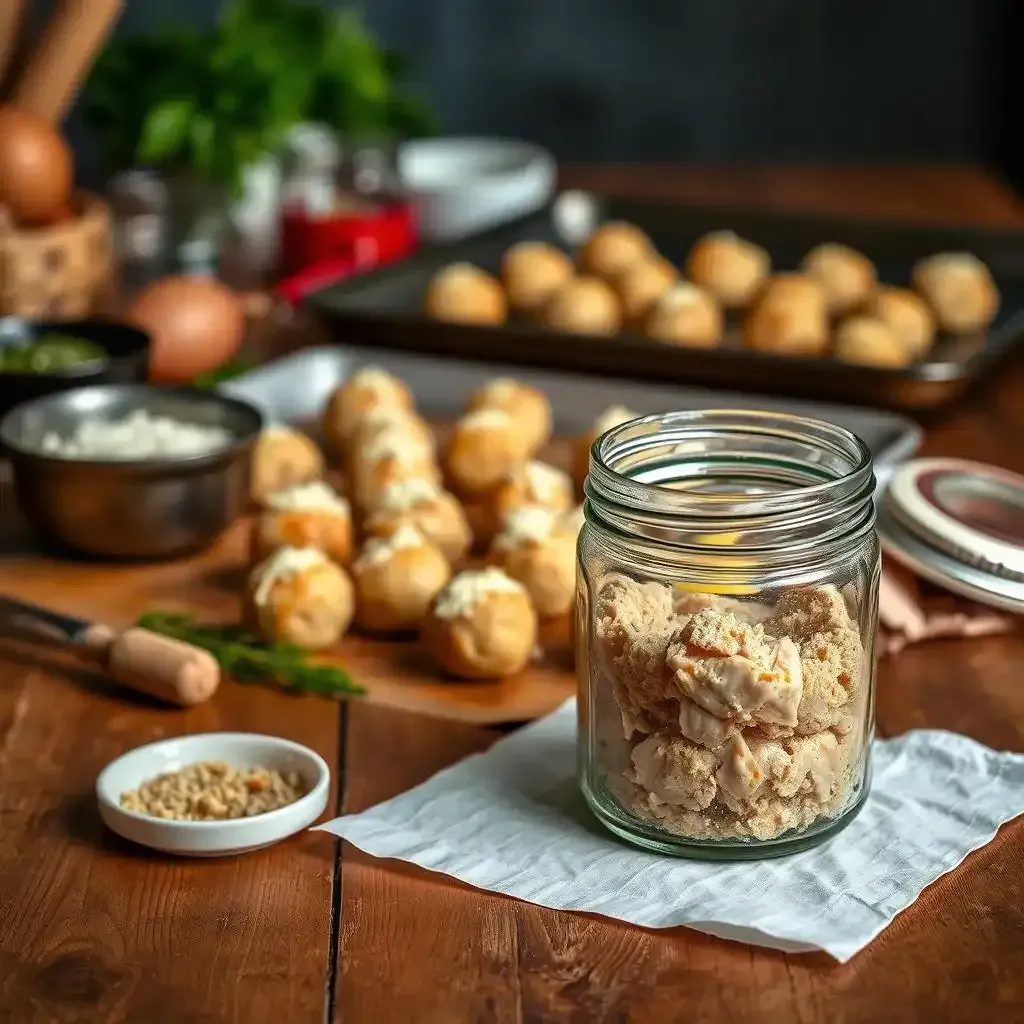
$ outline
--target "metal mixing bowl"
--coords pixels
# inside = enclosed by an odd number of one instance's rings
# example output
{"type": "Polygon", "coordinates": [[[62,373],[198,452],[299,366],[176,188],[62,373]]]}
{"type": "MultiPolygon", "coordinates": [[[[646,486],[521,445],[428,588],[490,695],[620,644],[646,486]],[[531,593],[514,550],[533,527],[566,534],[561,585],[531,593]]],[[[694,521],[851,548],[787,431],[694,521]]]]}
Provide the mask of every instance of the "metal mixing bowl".
{"type": "Polygon", "coordinates": [[[247,509],[250,491],[251,450],[262,427],[262,414],[246,402],[202,390],[129,384],[88,386],[50,395],[17,405],[0,422],[0,451],[11,458],[15,488],[22,509],[44,541],[88,555],[127,559],[162,559],[205,548],[247,509]],[[68,438],[83,420],[120,420],[139,409],[183,422],[226,428],[236,439],[228,446],[207,455],[147,461],[96,461],[53,456],[42,451],[42,439],[49,431],[68,438]]]}

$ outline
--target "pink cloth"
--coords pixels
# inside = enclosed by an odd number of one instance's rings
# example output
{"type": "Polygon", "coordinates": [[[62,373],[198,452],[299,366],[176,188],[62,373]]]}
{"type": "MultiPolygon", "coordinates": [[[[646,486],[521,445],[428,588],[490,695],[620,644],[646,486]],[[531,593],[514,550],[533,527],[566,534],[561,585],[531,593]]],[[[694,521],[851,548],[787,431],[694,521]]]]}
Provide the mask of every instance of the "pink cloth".
{"type": "Polygon", "coordinates": [[[879,596],[880,650],[882,655],[894,654],[909,644],[937,638],[989,636],[1011,632],[1020,625],[1020,617],[988,607],[953,594],[915,576],[907,569],[889,559],[884,559],[879,596]]]}

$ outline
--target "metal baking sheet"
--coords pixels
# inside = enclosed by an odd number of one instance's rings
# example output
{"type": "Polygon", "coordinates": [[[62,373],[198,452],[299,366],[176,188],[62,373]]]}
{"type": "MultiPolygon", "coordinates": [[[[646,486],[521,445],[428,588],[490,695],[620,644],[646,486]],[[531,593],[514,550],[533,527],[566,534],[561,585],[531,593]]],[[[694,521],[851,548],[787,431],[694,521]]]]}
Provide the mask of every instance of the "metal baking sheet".
{"type": "Polygon", "coordinates": [[[989,332],[967,336],[941,335],[924,360],[902,370],[853,366],[828,358],[795,358],[753,352],[740,345],[736,319],[730,319],[722,346],[714,349],[679,349],[627,332],[607,338],[557,333],[514,319],[501,328],[444,324],[427,318],[422,311],[423,297],[432,274],[449,262],[468,261],[496,273],[505,249],[519,240],[537,240],[562,244],[550,209],[450,245],[426,247],[407,261],[334,284],[311,296],[308,303],[338,334],[380,347],[475,358],[483,352],[499,361],[611,375],[763,393],[794,394],[809,398],[907,410],[934,409],[953,402],[973,382],[988,372],[1024,337],[1024,232],[983,228],[940,227],[786,212],[605,199],[594,199],[604,217],[631,221],[646,230],[662,253],[680,265],[695,240],[708,231],[729,228],[767,248],[778,270],[793,269],[812,246],[827,241],[844,242],[872,258],[883,282],[906,286],[915,260],[938,251],[972,251],[988,264],[1002,294],[1002,309],[989,332]]]}
{"type": "Polygon", "coordinates": [[[589,430],[595,418],[611,405],[623,405],[643,414],[701,408],[758,408],[810,416],[846,427],[862,438],[871,448],[880,482],[897,463],[913,454],[921,441],[921,428],[901,415],[854,407],[802,401],[757,397],[731,392],[651,384],[492,363],[342,346],[324,346],[302,350],[219,386],[222,392],[257,405],[270,422],[307,424],[318,418],[332,390],[359,368],[371,364],[383,367],[405,381],[413,392],[421,413],[436,419],[455,419],[463,410],[471,391],[496,376],[513,376],[544,390],[552,404],[557,435],[577,435],[589,430]]]}

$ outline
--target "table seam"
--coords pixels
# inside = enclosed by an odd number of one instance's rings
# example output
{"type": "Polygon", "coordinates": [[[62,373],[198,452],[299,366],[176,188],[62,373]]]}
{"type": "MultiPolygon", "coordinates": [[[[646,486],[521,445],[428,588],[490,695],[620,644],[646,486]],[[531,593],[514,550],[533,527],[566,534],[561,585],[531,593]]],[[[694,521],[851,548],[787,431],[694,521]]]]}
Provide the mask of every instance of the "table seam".
{"type": "MultiPolygon", "coordinates": [[[[337,990],[341,936],[342,898],[342,840],[334,839],[333,870],[331,888],[331,911],[329,917],[328,958],[325,991],[325,1024],[331,1024],[334,1019],[337,990]]],[[[347,748],[348,704],[344,700],[339,705],[336,776],[336,791],[332,817],[341,816],[345,805],[347,748]]]]}

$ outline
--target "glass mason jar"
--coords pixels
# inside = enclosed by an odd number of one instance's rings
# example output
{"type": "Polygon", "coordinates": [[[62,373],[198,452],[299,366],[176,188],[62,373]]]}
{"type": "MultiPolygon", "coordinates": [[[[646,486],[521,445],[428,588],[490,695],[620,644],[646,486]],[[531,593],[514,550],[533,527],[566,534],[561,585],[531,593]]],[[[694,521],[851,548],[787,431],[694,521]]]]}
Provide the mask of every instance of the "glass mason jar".
{"type": "Polygon", "coordinates": [[[874,528],[874,480],[870,451],[853,433],[832,424],[785,414],[725,410],[682,412],[631,420],[601,436],[592,449],[578,559],[577,660],[579,683],[579,777],[586,801],[607,828],[640,846],[681,856],[749,858],[779,855],[815,845],[851,821],[867,797],[874,712],[874,660],[880,556],[874,528]]]}

